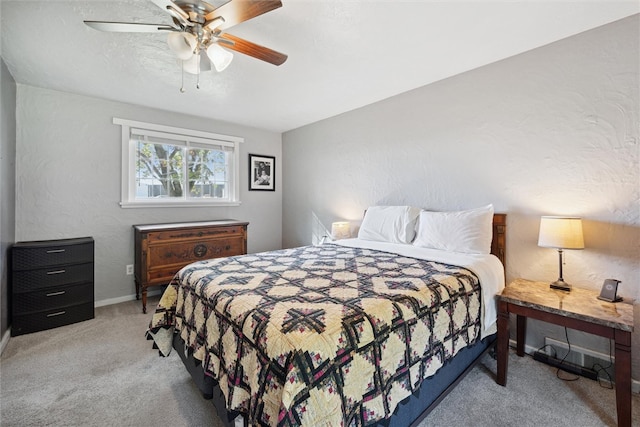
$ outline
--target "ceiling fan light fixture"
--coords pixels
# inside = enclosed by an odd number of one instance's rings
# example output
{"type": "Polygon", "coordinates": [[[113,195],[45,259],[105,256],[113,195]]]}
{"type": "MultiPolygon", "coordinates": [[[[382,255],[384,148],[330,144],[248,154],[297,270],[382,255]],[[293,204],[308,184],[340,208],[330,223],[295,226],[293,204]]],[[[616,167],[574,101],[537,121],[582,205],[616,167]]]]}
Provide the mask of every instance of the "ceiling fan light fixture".
{"type": "Polygon", "coordinates": [[[233,60],[233,53],[223,47],[271,64],[278,66],[286,61],[287,55],[275,51],[227,33],[229,28],[274,10],[282,6],[281,0],[222,0],[222,5],[215,7],[205,1],[185,0],[149,0],[174,19],[172,25],[131,22],[94,21],[83,21],[86,25],[99,31],[120,32],[168,33],[167,43],[178,59],[177,63],[181,66],[182,84],[180,91],[184,93],[184,73],[196,74],[196,87],[199,88],[200,74],[215,67],[218,72],[225,70],[233,60]]]}
{"type": "Polygon", "coordinates": [[[182,66],[184,71],[191,74],[197,75],[202,72],[211,71],[211,64],[206,58],[202,58],[200,53],[193,55],[190,59],[182,61],[182,66]]]}
{"type": "Polygon", "coordinates": [[[212,43],[207,49],[206,53],[209,58],[215,67],[216,71],[220,72],[226,69],[231,63],[233,58],[233,54],[227,50],[224,49],[216,43],[212,43]]]}
{"type": "Polygon", "coordinates": [[[194,55],[194,50],[197,44],[196,38],[193,34],[185,32],[171,32],[168,36],[168,44],[170,48],[176,55],[180,59],[185,61],[191,59],[194,55]]]}

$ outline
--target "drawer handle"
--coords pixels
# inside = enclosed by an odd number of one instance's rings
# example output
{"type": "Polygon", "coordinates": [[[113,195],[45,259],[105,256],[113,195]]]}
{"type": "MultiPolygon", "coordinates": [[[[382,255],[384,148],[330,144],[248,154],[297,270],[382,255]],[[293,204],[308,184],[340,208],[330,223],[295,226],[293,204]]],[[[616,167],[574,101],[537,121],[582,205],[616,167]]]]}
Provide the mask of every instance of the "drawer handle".
{"type": "Polygon", "coordinates": [[[63,269],[63,270],[50,271],[45,274],[49,275],[62,274],[66,272],[67,271],[63,269]]]}
{"type": "Polygon", "coordinates": [[[57,291],[59,292],[54,292],[46,294],[47,297],[62,295],[66,293],[66,291],[57,291]]]}
{"type": "Polygon", "coordinates": [[[206,255],[208,249],[207,249],[206,245],[200,244],[199,244],[195,246],[193,250],[195,256],[199,258],[200,258],[206,255]]]}
{"type": "Polygon", "coordinates": [[[53,317],[61,315],[63,315],[67,312],[65,311],[61,311],[59,312],[48,314],[47,313],[47,317],[53,317]]]}
{"type": "Polygon", "coordinates": [[[46,253],[48,254],[57,253],[61,253],[66,251],[66,249],[57,249],[53,250],[47,250],[46,253]]]}

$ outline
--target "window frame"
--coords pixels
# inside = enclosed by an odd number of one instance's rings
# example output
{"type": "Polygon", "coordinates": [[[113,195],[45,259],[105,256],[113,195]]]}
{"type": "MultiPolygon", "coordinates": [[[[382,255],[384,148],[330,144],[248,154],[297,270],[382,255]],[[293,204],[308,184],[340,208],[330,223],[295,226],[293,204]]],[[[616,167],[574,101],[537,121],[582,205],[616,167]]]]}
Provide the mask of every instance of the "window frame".
{"type": "Polygon", "coordinates": [[[214,133],[143,122],[124,119],[113,117],[113,124],[121,125],[121,150],[122,154],[121,171],[122,178],[121,185],[121,194],[120,207],[125,208],[170,207],[240,206],[240,196],[240,144],[244,142],[245,138],[214,133]],[[186,197],[178,199],[163,198],[144,200],[136,200],[136,144],[132,139],[132,129],[147,131],[151,133],[162,133],[166,135],[171,135],[176,142],[183,141],[182,145],[188,141],[200,144],[210,144],[214,146],[226,146],[233,147],[233,152],[230,156],[229,191],[229,198],[222,200],[210,198],[195,199],[186,197]]]}

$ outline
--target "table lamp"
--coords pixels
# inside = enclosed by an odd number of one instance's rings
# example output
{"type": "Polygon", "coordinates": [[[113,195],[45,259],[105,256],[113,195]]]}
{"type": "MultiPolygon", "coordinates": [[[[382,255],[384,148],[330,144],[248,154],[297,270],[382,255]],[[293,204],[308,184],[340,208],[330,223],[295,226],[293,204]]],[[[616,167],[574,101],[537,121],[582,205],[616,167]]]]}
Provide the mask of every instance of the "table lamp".
{"type": "Polygon", "coordinates": [[[333,240],[337,240],[351,237],[350,224],[347,220],[342,222],[333,222],[331,229],[331,235],[333,240]]]}
{"type": "Polygon", "coordinates": [[[584,249],[584,244],[581,218],[575,217],[541,216],[538,246],[543,247],[557,248],[559,255],[559,276],[558,280],[550,284],[550,288],[571,291],[571,285],[565,282],[563,278],[563,249],[584,249]]]}

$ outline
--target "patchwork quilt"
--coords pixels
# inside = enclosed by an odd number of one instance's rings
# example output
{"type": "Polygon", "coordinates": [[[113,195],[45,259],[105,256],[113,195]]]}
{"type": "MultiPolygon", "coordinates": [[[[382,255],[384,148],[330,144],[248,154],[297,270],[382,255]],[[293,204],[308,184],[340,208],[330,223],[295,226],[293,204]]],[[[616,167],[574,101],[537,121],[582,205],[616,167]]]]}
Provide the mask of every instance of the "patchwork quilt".
{"type": "Polygon", "coordinates": [[[279,426],[362,426],[377,423],[391,416],[398,403],[410,395],[461,349],[476,342],[480,334],[480,285],[476,275],[465,268],[402,256],[386,252],[328,244],[197,262],[182,269],[165,291],[150,324],[149,335],[166,355],[170,350],[170,334],[178,332],[208,373],[218,381],[226,399],[227,409],[244,413],[250,425],[279,426]]]}

